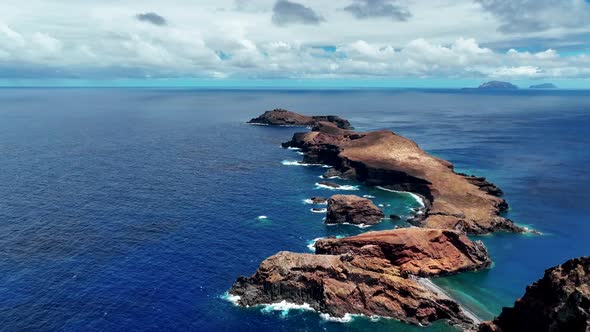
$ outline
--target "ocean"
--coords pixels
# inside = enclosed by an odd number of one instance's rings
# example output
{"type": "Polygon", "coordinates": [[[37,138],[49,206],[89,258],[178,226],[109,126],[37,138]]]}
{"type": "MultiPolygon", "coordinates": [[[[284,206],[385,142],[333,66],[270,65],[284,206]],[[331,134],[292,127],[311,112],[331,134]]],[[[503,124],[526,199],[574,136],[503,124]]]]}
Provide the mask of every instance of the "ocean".
{"type": "Polygon", "coordinates": [[[373,196],[388,214],[408,215],[418,202],[411,196],[338,180],[350,190],[336,191],[316,186],[325,167],[292,165],[302,157],[297,152],[279,147],[301,128],[280,128],[248,125],[244,122],[268,109],[280,107],[306,114],[335,114],[348,119],[360,131],[386,128],[416,141],[425,151],[453,162],[458,171],[485,176],[504,190],[510,208],[508,218],[544,233],[540,235],[500,234],[478,237],[486,243],[495,264],[490,269],[433,280],[483,319],[490,319],[524,293],[525,286],[541,277],[544,270],[570,258],[590,254],[590,178],[587,170],[590,163],[590,94],[586,91],[516,91],[498,92],[400,89],[316,90],[232,90],[132,88],[122,89],[5,89],[0,89],[0,325],[4,331],[319,331],[451,331],[443,322],[425,329],[390,320],[356,317],[346,323],[328,321],[310,311],[236,307],[223,296],[239,275],[252,275],[262,260],[279,251],[310,252],[308,245],[318,237],[352,235],[371,230],[390,229],[405,222],[388,220],[377,226],[362,229],[349,225],[327,226],[304,200],[312,196],[327,196],[339,192],[373,196]]]}

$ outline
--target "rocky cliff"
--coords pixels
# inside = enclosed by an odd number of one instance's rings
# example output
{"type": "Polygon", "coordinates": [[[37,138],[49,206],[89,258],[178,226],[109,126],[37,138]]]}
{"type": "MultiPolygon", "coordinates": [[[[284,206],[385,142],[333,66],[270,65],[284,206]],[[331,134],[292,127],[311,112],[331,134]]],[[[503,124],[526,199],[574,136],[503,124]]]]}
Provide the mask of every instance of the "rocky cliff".
{"type": "Polygon", "coordinates": [[[590,331],[590,256],[570,260],[561,265],[546,270],[543,277],[528,287],[523,297],[517,300],[512,308],[504,308],[501,314],[491,322],[485,322],[480,325],[479,332],[514,332],[519,331],[550,332],[585,332],[590,331]]]}
{"type": "Polygon", "coordinates": [[[238,304],[248,306],[286,301],[298,304],[307,304],[317,311],[336,317],[342,317],[346,314],[376,315],[395,318],[410,323],[426,325],[439,319],[466,326],[472,323],[457,303],[445,296],[421,284],[414,275],[437,275],[489,266],[487,252],[458,232],[410,228],[379,232],[373,232],[350,238],[320,240],[317,245],[318,251],[326,254],[304,254],[281,252],[263,261],[254,276],[238,278],[229,293],[239,297],[238,304]]]}
{"type": "Polygon", "coordinates": [[[387,130],[368,132],[355,132],[338,128],[333,123],[319,122],[311,132],[297,133],[284,146],[299,147],[304,154],[304,162],[328,164],[338,170],[341,177],[358,180],[369,185],[380,186],[390,189],[416,193],[423,197],[426,205],[424,213],[410,221],[419,227],[462,230],[471,234],[483,234],[498,231],[506,231],[519,232],[524,231],[500,215],[508,207],[505,201],[498,197],[503,192],[484,178],[465,175],[454,172],[453,165],[449,162],[427,154],[415,142],[387,130]]]}

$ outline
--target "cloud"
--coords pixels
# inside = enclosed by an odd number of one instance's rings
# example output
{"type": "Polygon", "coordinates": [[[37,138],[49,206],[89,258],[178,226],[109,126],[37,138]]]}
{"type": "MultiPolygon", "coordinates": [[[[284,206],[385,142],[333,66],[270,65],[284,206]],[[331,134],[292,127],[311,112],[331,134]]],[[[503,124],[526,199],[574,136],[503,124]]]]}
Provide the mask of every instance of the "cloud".
{"type": "Polygon", "coordinates": [[[283,26],[291,24],[299,24],[316,25],[321,23],[325,19],[319,15],[312,9],[301,4],[285,0],[279,0],[274,4],[273,11],[272,22],[278,26],[283,26]]]}
{"type": "Polygon", "coordinates": [[[388,17],[395,21],[407,21],[412,15],[408,9],[397,4],[395,0],[354,0],[354,2],[343,9],[358,19],[366,19],[374,17],[388,17]]]}
{"type": "Polygon", "coordinates": [[[475,0],[483,9],[496,17],[500,22],[499,30],[504,33],[538,32],[556,28],[572,27],[570,28],[588,27],[590,24],[590,3],[584,0],[561,0],[557,1],[553,0],[475,0]]]}
{"type": "Polygon", "coordinates": [[[137,14],[136,17],[137,20],[148,23],[158,26],[163,26],[167,25],[167,20],[163,17],[153,12],[149,12],[147,13],[137,14]]]}

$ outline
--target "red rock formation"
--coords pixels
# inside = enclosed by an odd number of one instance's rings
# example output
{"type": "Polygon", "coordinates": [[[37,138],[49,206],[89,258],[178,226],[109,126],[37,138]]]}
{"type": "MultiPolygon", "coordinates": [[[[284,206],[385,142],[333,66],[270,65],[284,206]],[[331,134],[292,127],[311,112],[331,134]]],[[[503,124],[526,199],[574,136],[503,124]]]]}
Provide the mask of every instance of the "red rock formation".
{"type": "Polygon", "coordinates": [[[281,109],[277,109],[270,111],[268,111],[256,118],[251,119],[248,123],[255,124],[259,124],[279,126],[305,126],[310,127],[316,125],[318,122],[323,121],[333,124],[339,128],[348,129],[352,129],[352,127],[348,121],[337,116],[327,115],[329,116],[307,116],[281,109]]]}
{"type": "Polygon", "coordinates": [[[389,260],[393,266],[398,266],[403,273],[419,276],[434,276],[451,274],[467,270],[472,270],[490,267],[491,262],[486,249],[480,241],[471,242],[461,231],[410,228],[384,231],[370,232],[346,238],[333,238],[321,239],[315,243],[316,253],[337,255],[342,254],[377,257],[389,260]]]}
{"type": "Polygon", "coordinates": [[[292,303],[309,305],[318,312],[326,313],[334,317],[342,317],[348,314],[378,315],[395,318],[405,322],[427,325],[435,320],[444,319],[453,324],[467,324],[471,321],[465,316],[457,303],[429,290],[413,279],[402,276],[398,267],[392,266],[388,260],[372,257],[359,257],[343,255],[320,255],[280,252],[262,262],[256,273],[251,278],[240,277],[230,290],[230,294],[240,296],[238,304],[245,306],[275,303],[285,300],[292,303]]]}
{"type": "Polygon", "coordinates": [[[570,260],[561,265],[546,270],[543,278],[528,286],[524,296],[516,301],[513,308],[504,308],[501,314],[492,321],[482,323],[479,328],[479,332],[541,332],[550,331],[583,332],[590,331],[590,256],[570,260]]]}
{"type": "Polygon", "coordinates": [[[410,221],[419,227],[462,230],[471,234],[483,234],[501,230],[519,232],[523,230],[501,216],[501,212],[508,208],[504,200],[495,196],[501,193],[499,189],[484,179],[459,174],[453,171],[453,165],[449,162],[427,154],[413,141],[386,130],[362,133],[358,133],[337,128],[331,123],[323,122],[315,126],[318,131],[295,134],[292,140],[283,145],[301,148],[305,154],[304,162],[328,164],[340,171],[343,177],[359,180],[368,184],[392,189],[412,192],[421,195],[427,204],[426,213],[410,221]]]}
{"type": "Polygon", "coordinates": [[[327,213],[325,222],[329,224],[346,223],[358,225],[360,224],[373,225],[381,222],[384,217],[383,213],[371,200],[353,195],[335,195],[328,199],[327,213]]]}

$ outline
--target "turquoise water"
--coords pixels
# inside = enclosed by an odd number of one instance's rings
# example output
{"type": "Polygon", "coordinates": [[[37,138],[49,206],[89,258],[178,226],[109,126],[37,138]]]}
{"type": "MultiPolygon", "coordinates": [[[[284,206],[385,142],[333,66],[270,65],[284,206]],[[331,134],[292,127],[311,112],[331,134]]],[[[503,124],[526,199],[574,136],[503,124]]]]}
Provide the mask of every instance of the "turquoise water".
{"type": "MultiPolygon", "coordinates": [[[[238,308],[222,298],[237,276],[253,274],[261,260],[281,250],[309,252],[308,244],[317,237],[353,235],[370,230],[389,229],[404,222],[387,220],[380,225],[363,229],[348,225],[328,226],[322,222],[323,214],[312,213],[306,198],[337,193],[315,186],[325,168],[282,165],[285,160],[297,161],[301,155],[278,147],[299,129],[250,126],[243,123],[267,109],[282,107],[309,114],[337,114],[349,119],[360,130],[387,128],[414,140],[431,153],[454,162],[458,170],[486,176],[502,188],[511,207],[508,217],[543,232],[543,236],[504,234],[482,237],[495,263],[490,270],[434,280],[483,318],[491,317],[522,294],[526,285],[541,277],[543,270],[572,257],[590,254],[588,214],[590,195],[587,167],[590,160],[588,127],[590,123],[590,96],[584,91],[547,91],[483,92],[449,90],[339,90],[231,91],[156,89],[0,89],[0,235],[0,325],[6,330],[114,330],[179,330],[222,331],[226,330],[343,331],[379,330],[418,331],[425,330],[384,319],[375,322],[358,317],[349,323],[327,322],[311,312],[264,312],[259,308],[238,308]]],[[[376,204],[383,204],[387,214],[407,215],[416,202],[408,195],[386,192],[354,183],[338,181],[359,189],[342,192],[375,196],[376,204]]],[[[450,330],[440,322],[427,330],[450,330]]]]}

